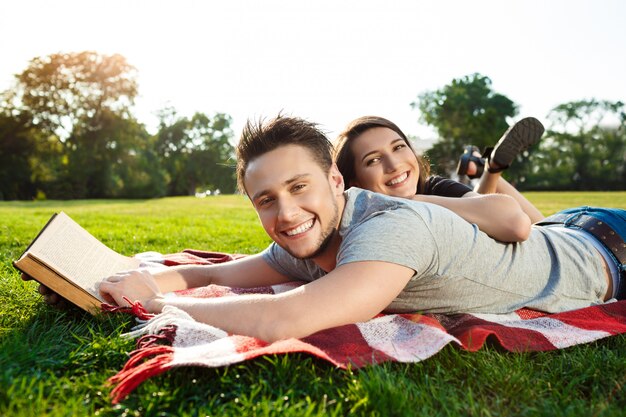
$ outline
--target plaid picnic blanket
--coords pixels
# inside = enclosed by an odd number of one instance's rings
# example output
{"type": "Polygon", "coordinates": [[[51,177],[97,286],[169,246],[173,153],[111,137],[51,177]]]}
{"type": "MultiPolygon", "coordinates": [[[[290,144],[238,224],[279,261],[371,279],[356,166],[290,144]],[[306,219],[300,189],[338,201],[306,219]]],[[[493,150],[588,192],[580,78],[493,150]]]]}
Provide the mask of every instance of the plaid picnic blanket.
{"type": "MultiPolygon", "coordinates": [[[[129,309],[142,322],[127,336],[137,338],[137,348],[122,370],[108,381],[115,386],[111,394],[114,403],[121,401],[143,381],[175,367],[188,366],[217,367],[237,363],[264,355],[304,352],[326,360],[340,368],[355,368],[387,361],[418,362],[434,355],[451,342],[468,351],[478,351],[489,339],[511,352],[556,350],[626,332],[626,300],[555,314],[547,314],[523,308],[511,314],[381,314],[369,321],[328,329],[301,339],[291,339],[268,343],[251,337],[229,334],[217,328],[195,321],[187,313],[168,305],[160,315],[148,315],[139,304],[129,309]]],[[[212,285],[205,287],[177,292],[175,296],[210,297],[234,296],[251,293],[279,293],[303,284],[295,282],[276,286],[257,288],[231,288],[212,285]]],[[[235,259],[237,255],[186,250],[181,253],[162,256],[161,262],[166,265],[219,263],[235,259]]]]}

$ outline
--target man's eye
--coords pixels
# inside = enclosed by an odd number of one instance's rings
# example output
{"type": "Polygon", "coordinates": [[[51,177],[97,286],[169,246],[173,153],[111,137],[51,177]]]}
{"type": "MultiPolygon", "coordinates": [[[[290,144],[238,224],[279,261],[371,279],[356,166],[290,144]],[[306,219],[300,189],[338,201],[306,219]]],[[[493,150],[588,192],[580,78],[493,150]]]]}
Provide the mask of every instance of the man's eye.
{"type": "Polygon", "coordinates": [[[267,205],[271,203],[273,200],[274,199],[268,197],[260,200],[259,201],[257,204],[262,207],[267,205]]]}
{"type": "Polygon", "coordinates": [[[298,184],[294,186],[292,190],[295,191],[299,191],[305,188],[307,186],[304,184],[298,184]]]}

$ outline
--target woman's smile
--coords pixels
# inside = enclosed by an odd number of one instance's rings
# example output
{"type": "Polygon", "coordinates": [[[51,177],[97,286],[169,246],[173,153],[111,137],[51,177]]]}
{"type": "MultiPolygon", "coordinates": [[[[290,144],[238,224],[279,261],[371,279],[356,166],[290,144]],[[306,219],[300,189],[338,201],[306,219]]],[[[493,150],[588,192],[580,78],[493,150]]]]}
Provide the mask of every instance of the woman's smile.
{"type": "Polygon", "coordinates": [[[392,186],[403,183],[408,179],[409,175],[409,171],[405,171],[404,173],[393,178],[389,181],[385,183],[385,185],[390,186],[392,186]]]}

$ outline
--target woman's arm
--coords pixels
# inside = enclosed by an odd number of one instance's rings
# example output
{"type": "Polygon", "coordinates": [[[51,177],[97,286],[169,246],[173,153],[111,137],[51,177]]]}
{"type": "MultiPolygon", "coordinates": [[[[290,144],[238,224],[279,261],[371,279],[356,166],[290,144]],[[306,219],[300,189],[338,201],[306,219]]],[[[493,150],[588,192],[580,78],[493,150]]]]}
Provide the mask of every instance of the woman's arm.
{"type": "Polygon", "coordinates": [[[211,265],[181,265],[168,268],[153,275],[161,292],[168,292],[204,286],[212,284],[241,288],[274,285],[291,280],[272,268],[266,263],[261,254],[254,254],[237,260],[211,265]]]}
{"type": "Polygon", "coordinates": [[[528,239],[531,228],[531,222],[529,217],[512,197],[502,194],[494,194],[480,195],[473,192],[469,192],[460,198],[447,197],[419,194],[414,196],[413,200],[436,204],[448,208],[467,221],[475,224],[484,232],[495,239],[504,242],[520,242],[528,239]]]}
{"type": "Polygon", "coordinates": [[[106,302],[122,305],[127,304],[124,297],[134,301],[143,301],[169,292],[205,286],[212,284],[234,287],[244,288],[269,286],[287,282],[292,280],[272,268],[266,263],[261,254],[257,254],[233,261],[212,265],[183,265],[171,267],[159,272],[152,273],[142,269],[119,272],[105,279],[99,283],[99,290],[100,294],[106,302]]]}

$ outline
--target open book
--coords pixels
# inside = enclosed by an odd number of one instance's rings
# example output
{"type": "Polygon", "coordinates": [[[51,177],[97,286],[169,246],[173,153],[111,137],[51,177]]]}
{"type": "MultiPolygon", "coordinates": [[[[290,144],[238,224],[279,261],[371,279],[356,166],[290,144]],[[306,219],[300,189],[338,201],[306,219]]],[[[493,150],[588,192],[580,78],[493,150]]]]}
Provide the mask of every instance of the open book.
{"type": "Polygon", "coordinates": [[[92,313],[100,312],[100,306],[103,301],[98,292],[97,284],[104,278],[121,271],[133,269],[139,267],[140,260],[121,255],[107,247],[64,213],[60,212],[52,217],[19,259],[13,262],[16,268],[83,309],[92,313]]]}

